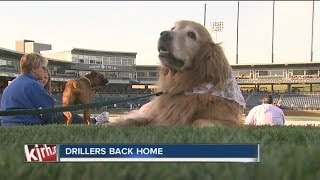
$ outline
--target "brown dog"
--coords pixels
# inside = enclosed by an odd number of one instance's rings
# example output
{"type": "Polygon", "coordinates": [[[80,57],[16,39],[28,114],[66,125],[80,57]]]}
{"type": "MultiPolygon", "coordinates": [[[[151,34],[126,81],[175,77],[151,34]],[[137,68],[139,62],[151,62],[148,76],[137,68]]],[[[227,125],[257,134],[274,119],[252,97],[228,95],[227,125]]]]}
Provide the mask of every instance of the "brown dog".
{"type": "MultiPolygon", "coordinates": [[[[66,83],[62,98],[62,105],[65,106],[73,105],[78,104],[86,104],[91,103],[92,99],[92,88],[99,86],[102,86],[108,83],[108,81],[102,74],[98,72],[92,71],[91,73],[77,79],[72,79],[70,80],[66,83]]],[[[84,115],[83,113],[84,123],[91,124],[91,120],[90,117],[91,113],[91,109],[84,109],[84,115]]],[[[62,113],[67,117],[66,123],[69,124],[72,122],[72,113],[69,111],[66,111],[62,113]]]]}

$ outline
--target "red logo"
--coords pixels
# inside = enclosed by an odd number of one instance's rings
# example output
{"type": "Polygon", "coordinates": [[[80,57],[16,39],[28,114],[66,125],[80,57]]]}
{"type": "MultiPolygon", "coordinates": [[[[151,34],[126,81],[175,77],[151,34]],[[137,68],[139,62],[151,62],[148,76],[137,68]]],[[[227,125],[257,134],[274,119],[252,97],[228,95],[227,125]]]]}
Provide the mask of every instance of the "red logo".
{"type": "Polygon", "coordinates": [[[57,145],[55,144],[27,144],[29,145],[24,145],[25,158],[25,162],[56,162],[56,154],[57,148],[56,150],[57,145]]]}

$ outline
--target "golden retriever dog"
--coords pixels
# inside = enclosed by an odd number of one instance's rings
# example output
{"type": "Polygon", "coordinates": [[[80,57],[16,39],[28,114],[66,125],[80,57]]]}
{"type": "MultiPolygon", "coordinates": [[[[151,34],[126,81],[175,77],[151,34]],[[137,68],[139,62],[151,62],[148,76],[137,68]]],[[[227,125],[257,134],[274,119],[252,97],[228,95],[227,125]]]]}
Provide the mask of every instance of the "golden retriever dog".
{"type": "Polygon", "coordinates": [[[158,42],[159,59],[161,63],[159,79],[157,83],[159,91],[164,91],[164,94],[156,97],[143,107],[141,111],[133,111],[108,124],[109,125],[146,125],[175,126],[194,125],[198,127],[205,127],[218,125],[229,126],[238,126],[243,118],[242,112],[245,106],[245,102],[238,85],[231,71],[231,67],[228,62],[221,47],[213,42],[209,32],[201,24],[190,21],[183,20],[175,23],[175,26],[170,30],[161,32],[158,42]]]}

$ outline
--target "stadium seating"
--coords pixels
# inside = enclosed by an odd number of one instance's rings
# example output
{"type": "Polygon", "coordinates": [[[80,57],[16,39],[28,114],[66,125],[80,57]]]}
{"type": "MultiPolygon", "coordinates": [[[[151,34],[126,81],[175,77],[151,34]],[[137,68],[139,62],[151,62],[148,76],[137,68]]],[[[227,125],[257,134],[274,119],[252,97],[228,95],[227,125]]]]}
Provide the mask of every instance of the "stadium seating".
{"type": "MultiPolygon", "coordinates": [[[[105,93],[101,94],[93,94],[92,98],[92,102],[110,101],[115,100],[119,100],[129,98],[138,97],[142,95],[143,94],[108,94],[105,93]]],[[[116,106],[112,105],[107,105],[106,107],[98,108],[99,110],[104,109],[113,108],[126,109],[130,109],[130,103],[131,105],[132,103],[131,108],[135,109],[140,107],[146,103],[150,101],[150,98],[140,98],[135,100],[126,102],[116,103],[116,106]]],[[[61,93],[52,93],[52,97],[56,100],[56,106],[61,106],[61,93]]]]}
{"type": "MultiPolygon", "coordinates": [[[[320,93],[309,93],[303,92],[305,93],[294,93],[274,94],[270,94],[272,95],[274,99],[273,103],[276,104],[281,101],[281,105],[283,108],[292,109],[320,109],[320,93]]],[[[261,104],[261,100],[265,94],[263,93],[255,93],[251,95],[246,99],[247,104],[247,108],[251,108],[254,106],[261,104]]]]}

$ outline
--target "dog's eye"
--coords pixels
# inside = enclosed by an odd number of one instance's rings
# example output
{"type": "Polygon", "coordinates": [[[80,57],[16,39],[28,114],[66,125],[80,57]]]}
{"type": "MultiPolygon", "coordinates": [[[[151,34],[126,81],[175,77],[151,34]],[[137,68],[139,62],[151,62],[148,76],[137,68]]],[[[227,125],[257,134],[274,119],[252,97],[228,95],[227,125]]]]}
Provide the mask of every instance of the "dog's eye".
{"type": "Polygon", "coordinates": [[[188,35],[189,37],[193,39],[196,39],[196,34],[194,32],[190,31],[189,30],[188,35]]]}

